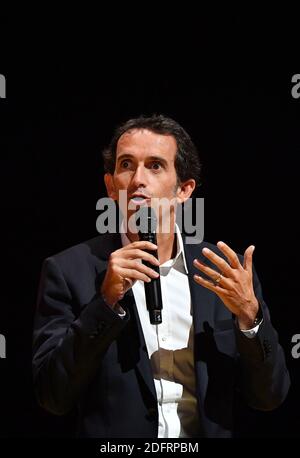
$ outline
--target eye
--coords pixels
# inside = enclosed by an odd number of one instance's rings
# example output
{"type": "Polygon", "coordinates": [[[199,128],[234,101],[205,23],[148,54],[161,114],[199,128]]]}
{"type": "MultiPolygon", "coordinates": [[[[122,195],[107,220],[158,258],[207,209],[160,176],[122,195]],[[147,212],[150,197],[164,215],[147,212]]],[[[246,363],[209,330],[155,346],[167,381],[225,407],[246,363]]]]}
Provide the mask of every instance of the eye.
{"type": "Polygon", "coordinates": [[[151,168],[155,170],[157,170],[161,169],[162,165],[160,162],[156,161],[151,163],[151,168]]]}
{"type": "Polygon", "coordinates": [[[121,167],[124,168],[128,168],[130,164],[130,161],[128,160],[123,160],[121,163],[121,167]]]}

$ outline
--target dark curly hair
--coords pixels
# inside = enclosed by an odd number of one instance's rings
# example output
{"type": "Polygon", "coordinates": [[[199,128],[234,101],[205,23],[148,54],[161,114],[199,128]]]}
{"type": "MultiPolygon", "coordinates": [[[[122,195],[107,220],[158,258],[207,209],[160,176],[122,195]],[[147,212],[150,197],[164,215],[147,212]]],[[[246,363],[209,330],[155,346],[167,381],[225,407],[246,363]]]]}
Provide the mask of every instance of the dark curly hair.
{"type": "Polygon", "coordinates": [[[165,135],[171,135],[175,138],[177,145],[177,149],[175,161],[175,167],[177,178],[180,183],[192,178],[196,180],[196,185],[200,184],[201,163],[200,162],[198,152],[190,137],[187,133],[177,122],[170,118],[160,114],[156,114],[149,117],[141,116],[127,121],[116,128],[109,146],[103,151],[104,169],[106,173],[113,174],[115,169],[117,144],[120,137],[126,132],[135,129],[146,129],[155,133],[165,135]]]}

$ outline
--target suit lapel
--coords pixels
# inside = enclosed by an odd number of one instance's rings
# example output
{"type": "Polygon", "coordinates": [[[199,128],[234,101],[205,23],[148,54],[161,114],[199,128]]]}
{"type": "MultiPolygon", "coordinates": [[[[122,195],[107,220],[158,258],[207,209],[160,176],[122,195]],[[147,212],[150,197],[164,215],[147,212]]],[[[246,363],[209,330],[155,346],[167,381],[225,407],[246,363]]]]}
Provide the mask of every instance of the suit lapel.
{"type": "Polygon", "coordinates": [[[204,263],[205,259],[201,251],[206,244],[202,243],[198,245],[188,245],[184,244],[186,258],[189,274],[188,273],[189,281],[193,313],[194,335],[194,362],[198,396],[197,396],[201,412],[204,401],[208,381],[207,364],[200,356],[201,350],[201,335],[203,335],[205,323],[209,323],[214,328],[215,294],[206,288],[196,283],[193,278],[194,274],[200,272],[193,266],[193,260],[197,258],[204,263]]]}
{"type": "Polygon", "coordinates": [[[144,382],[147,387],[155,400],[157,399],[155,387],[154,382],[153,374],[145,340],[139,316],[132,289],[130,289],[125,296],[125,305],[128,307],[131,317],[134,326],[137,331],[137,344],[135,344],[135,348],[131,347],[130,349],[133,356],[133,360],[135,361],[135,366],[138,372],[139,376],[144,382]]]}
{"type": "Polygon", "coordinates": [[[191,296],[193,309],[194,329],[195,334],[203,331],[203,323],[208,322],[211,326],[214,321],[215,294],[206,288],[196,283],[193,278],[194,274],[199,274],[199,270],[194,267],[193,260],[197,258],[204,263],[206,258],[202,255],[202,250],[205,245],[204,242],[196,245],[184,244],[186,258],[189,274],[188,274],[191,296]]]}
{"type": "MultiPolygon", "coordinates": [[[[139,379],[143,380],[148,389],[156,400],[156,392],[153,378],[153,374],[148,354],[144,336],[132,289],[127,291],[124,297],[119,303],[129,310],[130,316],[130,321],[124,329],[123,333],[127,334],[126,341],[126,348],[131,354],[131,363],[137,370],[139,379]]],[[[103,240],[101,254],[102,259],[107,262],[110,254],[114,251],[122,247],[121,235],[119,233],[115,234],[106,234],[103,236],[108,238],[103,240]]]]}

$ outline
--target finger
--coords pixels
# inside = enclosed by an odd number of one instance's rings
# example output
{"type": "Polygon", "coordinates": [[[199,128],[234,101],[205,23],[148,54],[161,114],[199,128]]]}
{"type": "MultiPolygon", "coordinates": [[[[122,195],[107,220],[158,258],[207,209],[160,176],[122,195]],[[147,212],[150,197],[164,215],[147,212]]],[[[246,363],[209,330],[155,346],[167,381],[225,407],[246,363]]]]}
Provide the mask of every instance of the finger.
{"type": "Polygon", "coordinates": [[[121,273],[122,278],[127,280],[128,282],[128,279],[135,280],[140,280],[148,283],[151,282],[151,278],[139,271],[134,269],[122,269],[122,275],[121,273]]]}
{"type": "Polygon", "coordinates": [[[252,245],[245,250],[244,257],[244,261],[243,265],[244,269],[251,273],[252,273],[253,254],[255,247],[256,246],[252,245]]]}
{"type": "Polygon", "coordinates": [[[158,259],[154,256],[147,252],[140,249],[131,249],[133,250],[129,250],[122,252],[122,257],[124,257],[127,259],[141,259],[149,262],[155,265],[159,266],[160,264],[158,259]]]}
{"type": "MultiPolygon", "coordinates": [[[[128,260],[120,259],[119,266],[123,269],[133,269],[145,274],[150,277],[154,278],[158,278],[159,277],[159,273],[158,273],[138,260],[128,260]]],[[[124,277],[123,273],[120,274],[124,277]]]]}
{"type": "Polygon", "coordinates": [[[222,273],[228,277],[233,277],[233,273],[231,268],[227,262],[222,258],[212,251],[205,247],[204,249],[203,247],[202,253],[217,266],[222,273]]]}
{"type": "MultiPolygon", "coordinates": [[[[198,259],[194,259],[193,263],[195,267],[202,271],[203,272],[212,279],[213,282],[217,281],[215,280],[219,278],[220,278],[220,273],[215,270],[210,268],[204,264],[199,261],[198,259]]],[[[227,289],[232,289],[232,281],[226,277],[222,276],[221,274],[221,278],[218,284],[227,289]]]]}
{"type": "Polygon", "coordinates": [[[221,241],[217,243],[217,245],[220,250],[227,258],[231,267],[236,269],[241,268],[241,265],[239,259],[237,255],[228,245],[221,241]]]}
{"type": "Polygon", "coordinates": [[[211,282],[207,280],[196,274],[192,277],[195,281],[195,282],[208,289],[216,293],[217,294],[228,295],[228,291],[225,289],[217,285],[218,286],[215,285],[211,282]]]}
{"type": "Polygon", "coordinates": [[[157,250],[158,246],[155,244],[151,242],[147,241],[136,241],[127,245],[122,249],[125,250],[129,250],[133,248],[144,249],[157,250]]]}

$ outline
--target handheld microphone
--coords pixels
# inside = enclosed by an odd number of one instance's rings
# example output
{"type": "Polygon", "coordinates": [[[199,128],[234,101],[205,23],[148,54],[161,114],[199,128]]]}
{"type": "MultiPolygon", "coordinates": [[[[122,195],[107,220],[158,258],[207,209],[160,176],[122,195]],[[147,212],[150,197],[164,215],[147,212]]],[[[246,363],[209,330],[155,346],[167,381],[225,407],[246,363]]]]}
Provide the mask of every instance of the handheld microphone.
{"type": "MultiPolygon", "coordinates": [[[[162,302],[161,288],[160,277],[154,279],[152,278],[150,283],[144,283],[146,301],[147,309],[149,313],[150,323],[155,325],[162,323],[162,315],[161,311],[163,307],[162,302]]],[[[156,234],[157,220],[154,209],[147,206],[145,207],[140,207],[136,214],[136,219],[140,219],[139,230],[138,234],[140,240],[147,241],[157,244],[156,234]]],[[[156,266],[146,261],[141,261],[147,266],[160,274],[159,266],[156,266]]],[[[144,250],[146,251],[158,258],[158,254],[157,251],[149,250],[144,250]]]]}

